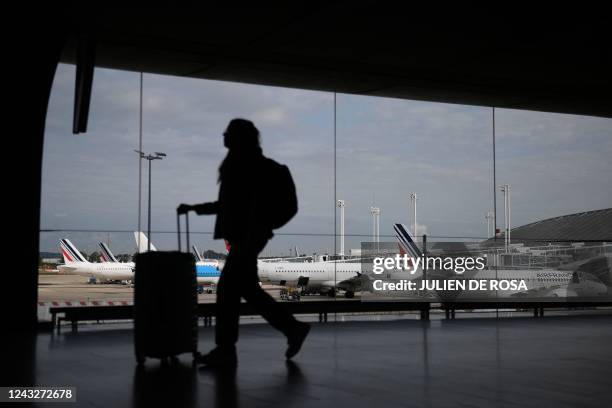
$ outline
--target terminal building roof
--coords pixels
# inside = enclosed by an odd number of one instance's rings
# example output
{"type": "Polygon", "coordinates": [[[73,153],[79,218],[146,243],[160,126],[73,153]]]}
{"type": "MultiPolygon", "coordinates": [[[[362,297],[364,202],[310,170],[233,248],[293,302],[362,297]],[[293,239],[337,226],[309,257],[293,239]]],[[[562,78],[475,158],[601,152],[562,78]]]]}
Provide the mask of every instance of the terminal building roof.
{"type": "MultiPolygon", "coordinates": [[[[589,211],[555,217],[535,222],[511,229],[511,237],[512,243],[524,242],[526,244],[532,244],[538,242],[548,242],[555,241],[578,242],[601,241],[612,242],[612,208],[589,211]]],[[[501,238],[503,242],[503,232],[501,238]]]]}

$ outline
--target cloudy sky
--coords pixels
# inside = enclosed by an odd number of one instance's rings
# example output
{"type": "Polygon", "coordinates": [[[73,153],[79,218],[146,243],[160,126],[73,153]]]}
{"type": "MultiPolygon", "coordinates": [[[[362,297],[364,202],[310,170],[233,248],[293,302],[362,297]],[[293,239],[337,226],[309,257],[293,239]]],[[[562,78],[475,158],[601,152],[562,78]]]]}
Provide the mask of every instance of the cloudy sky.
{"type": "MultiPolygon", "coordinates": [[[[166,160],[153,162],[153,231],[153,241],[159,248],[176,248],[175,229],[175,205],[215,200],[217,193],[217,168],[225,153],[221,135],[230,118],[243,117],[253,120],[261,131],[264,154],[290,166],[298,188],[300,211],[294,220],[278,233],[267,249],[267,254],[286,254],[295,246],[305,253],[334,251],[334,197],[346,200],[346,227],[348,248],[357,248],[372,230],[370,206],[381,207],[380,234],[392,235],[392,222],[413,223],[409,192],[418,193],[417,214],[420,231],[438,237],[486,237],[486,211],[493,208],[492,120],[490,108],[338,94],[336,98],[336,149],[334,153],[334,95],[330,93],[145,74],[143,90],[143,150],[166,152],[166,160]]],[[[133,150],[138,148],[139,115],[139,73],[99,69],[95,73],[88,132],[74,136],[71,131],[75,67],[62,64],[57,71],[48,112],[44,153],[41,228],[62,230],[131,231],[138,227],[138,159],[133,150]]],[[[612,206],[612,120],[581,116],[496,109],[497,184],[512,184],[512,224],[516,226],[550,217],[612,206]]],[[[57,251],[59,237],[67,237],[86,252],[96,251],[98,240],[109,241],[116,254],[135,250],[132,233],[79,232],[41,232],[41,251],[57,251]]],[[[191,217],[192,239],[202,249],[223,250],[222,243],[211,240],[212,217],[191,217]]],[[[143,229],[146,223],[147,168],[143,166],[143,229]]],[[[498,224],[503,224],[503,197],[498,193],[498,224]]]]}

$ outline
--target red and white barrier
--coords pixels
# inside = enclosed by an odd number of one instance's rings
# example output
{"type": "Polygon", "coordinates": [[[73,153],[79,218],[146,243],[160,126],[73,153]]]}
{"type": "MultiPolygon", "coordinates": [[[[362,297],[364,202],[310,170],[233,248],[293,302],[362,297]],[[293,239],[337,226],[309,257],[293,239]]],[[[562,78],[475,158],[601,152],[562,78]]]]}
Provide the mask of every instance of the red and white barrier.
{"type": "Polygon", "coordinates": [[[100,301],[56,301],[42,302],[38,302],[38,307],[71,307],[94,306],[121,306],[132,305],[134,301],[108,300],[102,300],[100,301]]]}

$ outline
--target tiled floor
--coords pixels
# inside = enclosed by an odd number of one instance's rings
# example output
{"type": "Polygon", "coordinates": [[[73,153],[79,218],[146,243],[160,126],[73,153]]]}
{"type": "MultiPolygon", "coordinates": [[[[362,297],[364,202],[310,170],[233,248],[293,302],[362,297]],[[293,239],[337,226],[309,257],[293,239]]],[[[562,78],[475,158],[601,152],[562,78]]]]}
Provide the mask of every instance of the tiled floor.
{"type": "MultiPolygon", "coordinates": [[[[34,361],[28,358],[28,342],[21,342],[14,355],[18,362],[8,374],[12,381],[30,381],[42,385],[68,385],[77,387],[77,403],[65,405],[120,408],[132,406],[203,407],[286,407],[290,406],[383,408],[399,406],[450,407],[466,406],[603,407],[612,402],[612,316],[568,316],[564,317],[493,319],[470,319],[425,322],[409,320],[315,324],[304,348],[291,366],[284,361],[285,340],[267,325],[251,324],[242,326],[239,347],[240,364],[235,374],[218,374],[191,367],[190,356],[185,355],[178,364],[161,367],[159,361],[148,360],[144,369],[138,370],[134,361],[131,329],[86,330],[58,335],[40,334],[36,340],[34,361]]],[[[212,346],[212,329],[202,328],[200,332],[200,350],[205,351],[212,346]]]]}

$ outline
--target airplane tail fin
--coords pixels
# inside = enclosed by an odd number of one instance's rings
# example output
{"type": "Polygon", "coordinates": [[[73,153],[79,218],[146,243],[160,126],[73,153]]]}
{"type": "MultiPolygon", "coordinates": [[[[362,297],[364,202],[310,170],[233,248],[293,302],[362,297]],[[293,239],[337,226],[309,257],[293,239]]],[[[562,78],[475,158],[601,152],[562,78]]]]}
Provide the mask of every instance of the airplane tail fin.
{"type": "Polygon", "coordinates": [[[203,261],[202,255],[200,253],[196,245],[192,245],[192,251],[194,254],[197,262],[199,262],[203,261]]]}
{"type": "Polygon", "coordinates": [[[396,237],[398,241],[398,245],[400,250],[400,254],[406,254],[409,256],[414,258],[421,257],[422,255],[421,251],[412,238],[408,230],[405,225],[400,223],[394,224],[394,229],[396,233],[396,237]]]}
{"type": "Polygon", "coordinates": [[[62,254],[65,264],[68,264],[78,262],[88,262],[84,257],[68,239],[60,239],[60,246],[62,254]]]}
{"type": "Polygon", "coordinates": [[[109,248],[104,242],[100,242],[99,245],[101,249],[101,255],[105,263],[106,262],[113,262],[117,263],[119,262],[115,257],[109,248]]]}
{"type": "MultiPolygon", "coordinates": [[[[147,236],[141,231],[135,231],[134,234],[137,248],[139,248],[139,253],[147,252],[148,244],[149,242],[147,236]]],[[[158,251],[152,243],[150,245],[150,250],[153,251],[158,251]]]]}

